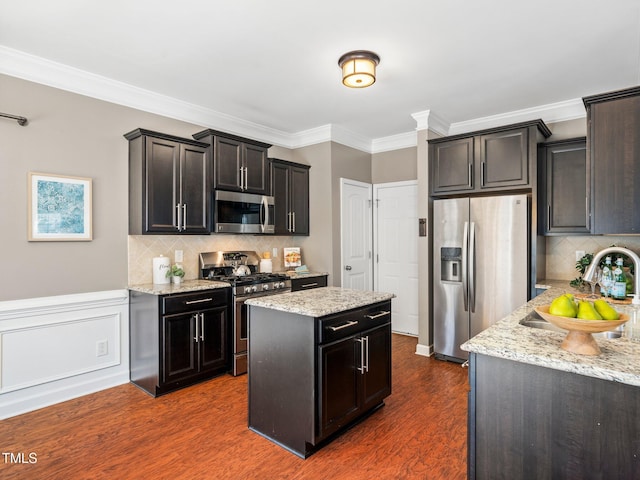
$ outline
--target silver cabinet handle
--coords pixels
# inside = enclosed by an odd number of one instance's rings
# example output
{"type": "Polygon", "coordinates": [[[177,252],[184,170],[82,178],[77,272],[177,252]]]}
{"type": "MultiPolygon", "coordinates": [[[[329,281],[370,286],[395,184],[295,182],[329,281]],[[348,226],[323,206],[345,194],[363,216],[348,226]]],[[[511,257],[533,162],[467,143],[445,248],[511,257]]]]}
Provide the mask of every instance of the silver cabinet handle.
{"type": "Polygon", "coordinates": [[[187,301],[186,300],[185,305],[189,305],[201,303],[208,302],[214,300],[211,298],[205,298],[203,299],[195,300],[191,301],[187,301]]]}
{"type": "Polygon", "coordinates": [[[243,190],[244,190],[244,171],[243,167],[240,167],[239,171],[240,175],[240,189],[243,190]]]}
{"type": "Polygon", "coordinates": [[[196,330],[194,339],[197,344],[199,341],[199,329],[198,314],[195,314],[190,318],[195,319],[195,328],[196,330]]]}
{"type": "Polygon", "coordinates": [[[292,214],[293,218],[293,229],[292,229],[295,234],[296,228],[296,215],[295,210],[292,214]]]}
{"type": "Polygon", "coordinates": [[[589,231],[590,229],[590,223],[591,225],[590,218],[590,212],[589,197],[585,197],[585,204],[586,222],[586,226],[589,231]]]}
{"type": "Polygon", "coordinates": [[[356,342],[360,343],[360,367],[357,367],[357,370],[361,372],[364,376],[365,370],[365,341],[363,337],[356,339],[356,342]]]}
{"type": "Polygon", "coordinates": [[[481,187],[484,187],[485,185],[485,162],[482,162],[481,165],[481,187]]]}
{"type": "Polygon", "coordinates": [[[317,282],[313,282],[315,283],[304,284],[299,287],[302,288],[311,288],[319,285],[318,284],[317,282]]]}
{"type": "Polygon", "coordinates": [[[245,178],[244,181],[244,188],[247,189],[248,189],[248,167],[244,167],[244,174],[245,178]]]}
{"type": "Polygon", "coordinates": [[[368,372],[369,366],[369,339],[368,335],[365,337],[363,337],[364,343],[365,346],[366,344],[365,355],[365,362],[363,366],[363,373],[368,372]]]}
{"type": "Polygon", "coordinates": [[[476,287],[475,257],[476,253],[476,243],[475,222],[470,222],[469,255],[468,277],[469,289],[469,309],[473,314],[475,311],[476,287]]]}
{"type": "Polygon", "coordinates": [[[335,332],[345,328],[347,328],[351,326],[359,324],[358,323],[358,321],[350,321],[346,323],[339,326],[331,326],[327,328],[335,332]]]}
{"type": "Polygon", "coordinates": [[[288,223],[287,230],[290,232],[294,231],[293,230],[292,213],[293,212],[288,212],[288,223]]]}
{"type": "Polygon", "coordinates": [[[179,232],[181,229],[181,225],[182,221],[181,216],[181,211],[180,204],[177,204],[176,207],[176,227],[179,232]]]}
{"type": "Polygon", "coordinates": [[[204,342],[205,338],[204,333],[204,313],[200,313],[200,325],[201,323],[200,330],[200,340],[204,342]]]}
{"type": "Polygon", "coordinates": [[[473,187],[473,164],[470,163],[468,167],[468,184],[470,188],[473,187]]]}
{"type": "Polygon", "coordinates": [[[381,311],[380,313],[373,315],[365,315],[365,317],[366,317],[373,320],[387,315],[391,313],[390,311],[381,311]]]}
{"type": "Polygon", "coordinates": [[[182,230],[186,230],[187,228],[187,205],[185,204],[183,204],[182,208],[183,212],[182,219],[182,230]]]}
{"type": "Polygon", "coordinates": [[[464,311],[468,311],[468,303],[469,299],[468,294],[468,249],[469,247],[468,242],[469,230],[468,232],[469,224],[465,220],[463,229],[462,258],[462,287],[463,299],[464,311]]]}

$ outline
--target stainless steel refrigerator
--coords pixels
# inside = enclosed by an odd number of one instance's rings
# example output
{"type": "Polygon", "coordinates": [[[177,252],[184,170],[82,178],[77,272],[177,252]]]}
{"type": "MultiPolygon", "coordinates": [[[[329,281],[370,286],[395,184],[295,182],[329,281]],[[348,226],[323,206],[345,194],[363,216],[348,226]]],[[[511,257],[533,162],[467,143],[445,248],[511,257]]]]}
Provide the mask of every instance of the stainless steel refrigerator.
{"type": "Polygon", "coordinates": [[[468,359],[468,353],[460,349],[460,345],[510,313],[528,300],[530,263],[530,202],[527,194],[486,197],[461,198],[437,200],[433,202],[433,280],[434,350],[437,358],[463,361],[468,359]]]}

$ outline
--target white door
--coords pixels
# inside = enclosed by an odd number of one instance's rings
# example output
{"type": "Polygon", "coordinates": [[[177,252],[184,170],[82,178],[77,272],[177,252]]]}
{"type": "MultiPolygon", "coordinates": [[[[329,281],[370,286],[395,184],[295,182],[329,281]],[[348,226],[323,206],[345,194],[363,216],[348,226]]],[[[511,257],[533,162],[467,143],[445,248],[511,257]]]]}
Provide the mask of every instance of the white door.
{"type": "Polygon", "coordinates": [[[375,240],[375,280],[376,290],[392,293],[396,295],[392,302],[392,331],[418,336],[419,303],[418,294],[418,193],[417,181],[378,184],[374,186],[374,194],[376,209],[374,222],[375,240]]]}
{"type": "Polygon", "coordinates": [[[372,200],[372,185],[348,179],[341,178],[341,287],[362,290],[373,290],[372,265],[372,200]]]}

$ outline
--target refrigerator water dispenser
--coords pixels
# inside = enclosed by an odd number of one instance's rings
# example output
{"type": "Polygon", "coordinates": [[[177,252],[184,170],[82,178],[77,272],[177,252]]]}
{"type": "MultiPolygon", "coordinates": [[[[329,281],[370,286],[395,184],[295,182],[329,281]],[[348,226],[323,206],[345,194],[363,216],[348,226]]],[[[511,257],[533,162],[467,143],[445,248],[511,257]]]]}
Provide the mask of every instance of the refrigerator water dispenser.
{"type": "Polygon", "coordinates": [[[454,282],[462,282],[462,273],[461,269],[462,263],[462,248],[458,247],[441,247],[441,281],[454,282]]]}

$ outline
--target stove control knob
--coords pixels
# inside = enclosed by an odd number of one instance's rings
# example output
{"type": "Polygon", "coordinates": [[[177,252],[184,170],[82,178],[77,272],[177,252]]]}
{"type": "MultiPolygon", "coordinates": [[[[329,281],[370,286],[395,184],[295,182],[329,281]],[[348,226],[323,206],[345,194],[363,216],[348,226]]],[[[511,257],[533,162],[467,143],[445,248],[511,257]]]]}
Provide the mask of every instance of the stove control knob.
{"type": "Polygon", "coordinates": [[[264,290],[269,290],[270,287],[269,284],[264,284],[262,288],[264,290]]]}
{"type": "Polygon", "coordinates": [[[244,286],[244,293],[251,293],[251,288],[250,286],[246,286],[245,288],[244,286]]]}
{"type": "Polygon", "coordinates": [[[255,292],[253,293],[257,292],[258,288],[256,285],[252,285],[254,286],[250,287],[252,292],[255,292]]]}

